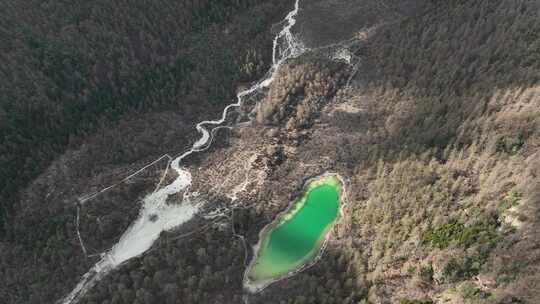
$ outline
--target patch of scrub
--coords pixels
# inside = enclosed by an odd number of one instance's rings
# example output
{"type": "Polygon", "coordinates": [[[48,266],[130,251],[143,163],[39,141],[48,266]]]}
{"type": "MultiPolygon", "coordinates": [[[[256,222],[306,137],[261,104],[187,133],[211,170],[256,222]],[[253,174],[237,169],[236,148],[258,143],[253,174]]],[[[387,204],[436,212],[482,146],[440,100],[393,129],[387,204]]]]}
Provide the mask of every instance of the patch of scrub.
{"type": "Polygon", "coordinates": [[[255,248],[256,254],[245,273],[244,284],[249,291],[255,292],[282,278],[287,277],[300,270],[311,261],[315,259],[323,247],[327,236],[338,217],[340,209],[340,201],[343,189],[343,183],[337,175],[325,175],[308,182],[302,196],[292,204],[290,208],[262,231],[259,243],[255,248]]]}

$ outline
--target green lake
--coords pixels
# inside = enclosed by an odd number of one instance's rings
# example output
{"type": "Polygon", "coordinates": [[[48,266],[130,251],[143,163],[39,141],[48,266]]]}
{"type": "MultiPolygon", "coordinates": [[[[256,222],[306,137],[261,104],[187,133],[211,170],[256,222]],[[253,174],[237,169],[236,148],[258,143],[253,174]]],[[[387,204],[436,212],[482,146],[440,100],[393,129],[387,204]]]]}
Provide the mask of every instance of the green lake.
{"type": "Polygon", "coordinates": [[[326,236],[332,227],[338,216],[340,208],[340,200],[343,186],[341,181],[336,175],[327,175],[309,182],[302,196],[292,204],[289,210],[279,217],[261,233],[261,238],[256,255],[246,273],[246,284],[250,286],[265,286],[275,280],[285,276],[305,265],[317,256],[324,243],[326,236]]]}

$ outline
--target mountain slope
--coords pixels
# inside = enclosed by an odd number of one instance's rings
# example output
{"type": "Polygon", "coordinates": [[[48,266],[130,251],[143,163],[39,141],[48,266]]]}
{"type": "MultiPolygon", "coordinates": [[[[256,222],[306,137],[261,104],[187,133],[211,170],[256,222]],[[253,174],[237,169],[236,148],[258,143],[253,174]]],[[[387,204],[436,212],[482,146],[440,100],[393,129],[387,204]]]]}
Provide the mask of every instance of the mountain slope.
{"type": "MultiPolygon", "coordinates": [[[[540,174],[540,56],[540,6],[535,1],[406,1],[363,1],[314,1],[302,3],[297,37],[313,50],[284,64],[269,90],[256,107],[243,106],[236,117],[254,116],[250,124],[236,124],[234,119],[215,133],[215,142],[206,152],[194,155],[187,160],[194,179],[192,188],[207,205],[198,218],[172,232],[165,233],[149,252],[112,273],[91,290],[81,303],[316,303],[538,303],[538,299],[540,174]],[[261,229],[294,200],[307,179],[325,172],[337,172],[346,179],[346,208],[332,234],[322,259],[307,270],[272,285],[259,294],[248,294],[243,290],[242,276],[261,229]],[[335,26],[329,25],[318,38],[320,20],[339,19],[335,26]],[[321,17],[327,10],[344,19],[321,17]],[[345,38],[354,38],[330,47],[320,47],[345,38]]],[[[153,136],[143,137],[147,144],[133,144],[141,139],[121,124],[114,128],[81,140],[83,149],[67,153],[23,191],[12,240],[2,242],[3,270],[8,282],[0,295],[12,303],[53,299],[69,288],[42,281],[48,275],[58,281],[67,274],[73,279],[88,269],[90,262],[76,266],[82,259],[75,233],[72,201],[77,194],[90,192],[133,167],[106,161],[93,170],[92,151],[111,158],[110,143],[127,141],[120,147],[158,146],[153,136]],[[49,230],[39,222],[51,215],[61,216],[49,230]],[[20,288],[25,285],[33,286],[27,299],[20,288]],[[69,261],[69,255],[77,256],[60,270],[57,261],[69,261]],[[19,275],[16,267],[34,259],[19,275]],[[30,233],[27,227],[40,227],[39,232],[30,233]]],[[[129,204],[151,189],[162,173],[158,167],[109,193],[82,211],[81,233],[96,253],[108,247],[134,217],[138,209],[129,204]]],[[[171,142],[191,124],[187,117],[180,128],[174,124],[184,115],[158,112],[125,123],[174,130],[163,141],[171,142]]],[[[168,143],[169,150],[179,149],[184,143],[168,143]]],[[[145,149],[133,155],[146,155],[145,149]]]]}

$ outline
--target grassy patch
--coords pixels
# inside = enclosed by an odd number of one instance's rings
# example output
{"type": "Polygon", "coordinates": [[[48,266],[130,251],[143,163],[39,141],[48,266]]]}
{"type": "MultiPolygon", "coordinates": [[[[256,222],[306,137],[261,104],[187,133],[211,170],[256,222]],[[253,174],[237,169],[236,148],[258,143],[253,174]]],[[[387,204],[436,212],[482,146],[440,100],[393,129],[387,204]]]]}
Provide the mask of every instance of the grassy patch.
{"type": "Polygon", "coordinates": [[[412,274],[416,273],[417,268],[414,266],[409,266],[406,271],[408,272],[406,273],[412,274]]]}
{"type": "Polygon", "coordinates": [[[489,254],[500,238],[498,231],[500,225],[499,220],[498,213],[492,213],[480,212],[472,223],[468,224],[453,220],[446,224],[436,227],[432,227],[425,232],[423,236],[423,243],[440,249],[444,249],[452,245],[458,248],[467,249],[466,254],[450,258],[443,267],[441,275],[444,282],[458,282],[472,277],[480,273],[481,267],[486,261],[489,254]]]}
{"type": "Polygon", "coordinates": [[[498,217],[493,215],[486,214],[482,214],[474,223],[467,225],[456,220],[454,220],[438,227],[431,227],[423,234],[423,243],[442,249],[447,248],[452,242],[459,246],[467,248],[475,244],[494,244],[498,238],[497,229],[499,226],[498,217]]]}
{"type": "Polygon", "coordinates": [[[522,195],[518,190],[514,189],[512,189],[501,201],[498,207],[501,212],[509,209],[514,206],[517,206],[522,197],[522,195]]]}

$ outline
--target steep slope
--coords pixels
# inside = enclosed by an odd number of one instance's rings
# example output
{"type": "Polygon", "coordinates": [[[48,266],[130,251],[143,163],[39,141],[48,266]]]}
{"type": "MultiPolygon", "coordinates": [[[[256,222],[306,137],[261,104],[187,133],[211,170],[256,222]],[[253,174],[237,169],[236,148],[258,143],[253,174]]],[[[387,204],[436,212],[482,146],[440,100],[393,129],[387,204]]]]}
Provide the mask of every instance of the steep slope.
{"type": "MultiPolygon", "coordinates": [[[[246,1],[169,1],[162,3],[151,3],[147,1],[76,1],[60,4],[53,1],[7,1],[3,4],[1,25],[4,39],[2,45],[2,82],[0,86],[0,191],[1,198],[0,221],[11,221],[11,212],[21,209],[14,204],[18,200],[17,192],[68,148],[77,149],[89,136],[114,127],[120,121],[127,121],[145,113],[172,111],[182,114],[182,121],[191,125],[202,117],[215,114],[234,97],[234,86],[239,82],[251,81],[266,71],[272,34],[268,30],[272,22],[277,21],[290,3],[281,0],[272,5],[246,1]]],[[[112,151],[107,157],[117,164],[125,160],[127,165],[146,155],[137,151],[112,151]]],[[[0,233],[6,232],[2,223],[0,233]]]]}
{"type": "MultiPolygon", "coordinates": [[[[350,86],[340,90],[321,114],[319,122],[304,131],[304,139],[280,167],[277,179],[304,178],[295,174],[292,167],[307,163],[312,166],[324,159],[331,160],[331,165],[319,165],[318,172],[332,170],[350,178],[348,187],[350,203],[344,220],[335,232],[335,240],[321,264],[264,292],[257,300],[264,302],[296,295],[297,301],[339,303],[357,300],[364,296],[372,303],[392,303],[422,300],[440,303],[538,303],[537,287],[540,279],[535,273],[538,268],[538,175],[539,112],[540,100],[538,82],[538,4],[528,2],[478,1],[460,1],[459,3],[435,2],[421,13],[397,22],[381,24],[356,44],[360,67],[350,86]],[[306,290],[299,296],[294,290],[306,290]]],[[[274,184],[272,189],[284,189],[274,184]]]]}
{"type": "Polygon", "coordinates": [[[343,44],[360,60],[353,66],[327,58],[341,46],[317,50],[290,62],[280,70],[280,75],[256,110],[256,124],[218,132],[220,140],[204,155],[196,157],[199,169],[194,174],[194,188],[221,212],[213,212],[215,225],[201,224],[195,233],[166,235],[155,250],[107,279],[90,296],[87,303],[98,302],[142,290],[159,298],[167,295],[171,301],[237,303],[246,298],[250,303],[469,303],[536,303],[538,239],[538,117],[539,101],[537,80],[538,64],[530,50],[536,42],[524,28],[537,26],[537,11],[523,3],[465,2],[440,7],[441,3],[434,3],[398,21],[373,24],[369,33],[359,31],[356,40],[343,44]],[[249,246],[257,242],[258,232],[296,197],[306,179],[328,171],[347,177],[348,203],[344,217],[335,230],[322,260],[310,269],[269,287],[259,294],[249,295],[242,291],[241,276],[252,253],[249,246]],[[511,31],[488,21],[502,16],[515,22],[511,31]],[[499,43],[492,43],[499,37],[505,43],[518,45],[499,49],[499,43]],[[110,285],[118,287],[123,292],[107,290],[110,285]],[[230,245],[224,247],[223,240],[230,238],[230,245]],[[477,73],[475,66],[486,67],[477,73]],[[475,56],[471,49],[484,54],[475,56]]]}
{"type": "MultiPolygon", "coordinates": [[[[302,3],[298,33],[313,50],[281,67],[277,78],[255,109],[242,106],[237,115],[239,122],[252,115],[253,123],[231,124],[216,131],[216,142],[203,154],[194,155],[188,160],[193,177],[192,190],[207,206],[198,219],[174,231],[163,234],[151,251],[103,279],[81,302],[90,303],[538,303],[539,266],[540,164],[540,60],[538,53],[540,42],[539,4],[533,1],[314,1],[302,3]],[[337,172],[346,179],[346,205],[344,216],[334,229],[322,259],[310,269],[272,285],[256,295],[245,292],[241,278],[261,230],[298,195],[305,180],[325,172],[337,172]],[[338,19],[336,26],[325,27],[319,38],[321,20],[338,19]],[[348,41],[329,47],[322,46],[344,39],[348,41]],[[346,24],[351,35],[344,35],[342,25],[346,24]],[[327,10],[333,14],[318,19],[327,10]]],[[[134,216],[135,211],[124,203],[144,194],[159,177],[159,169],[118,188],[95,204],[82,224],[85,238],[98,249],[106,248],[122,229],[112,227],[129,221],[125,214],[111,215],[121,210],[134,216]],[[112,237],[103,239],[103,226],[112,237]],[[94,211],[104,215],[93,218],[94,211]]],[[[73,239],[71,250],[78,253],[72,218],[58,230],[44,232],[32,242],[73,239]],[[61,231],[69,236],[54,238],[61,231]]],[[[53,177],[57,191],[67,191],[61,174],[70,170],[57,164],[39,182],[53,177]]],[[[35,182],[24,192],[27,198],[49,191],[53,184],[35,182]]],[[[97,179],[81,178],[70,195],[51,194],[66,199],[87,188],[80,184],[97,179]]],[[[34,279],[32,295],[41,296],[45,289],[34,279]]],[[[21,265],[17,250],[8,250],[6,256],[21,265]]],[[[7,277],[18,277],[8,287],[28,281],[6,270],[7,277]]],[[[84,151],[66,155],[67,159],[87,158],[84,151]]],[[[42,246],[57,254],[65,246],[42,246]]],[[[41,273],[60,274],[46,267],[41,273]]],[[[47,250],[25,255],[25,260],[47,250]]],[[[39,268],[35,262],[27,271],[39,268]]],[[[117,172],[109,171],[107,181],[117,172]]],[[[84,273],[88,263],[76,273],[84,273]]],[[[118,172],[129,171],[118,165],[118,172]]],[[[111,141],[103,138],[102,147],[111,141]]],[[[19,216],[22,222],[30,215],[19,216]]]]}
{"type": "Polygon", "coordinates": [[[146,171],[91,204],[85,204],[77,215],[79,197],[114,183],[166,153],[173,155],[191,145],[196,131],[192,126],[199,120],[213,118],[234,98],[235,85],[262,76],[271,60],[272,23],[278,21],[291,6],[289,1],[266,4],[238,1],[211,2],[185,1],[171,3],[121,2],[70,3],[63,6],[45,2],[23,4],[15,1],[6,7],[5,27],[11,34],[3,51],[5,80],[1,85],[0,119],[2,211],[2,227],[0,247],[3,279],[0,287],[0,301],[4,303],[34,303],[53,302],[65,295],[98,258],[98,254],[111,247],[139,212],[138,200],[155,187],[168,159],[163,157],[146,171]],[[90,255],[86,258],[79,243],[77,224],[90,255]],[[41,174],[26,187],[26,181],[37,174],[41,174]],[[72,85],[71,81],[80,81],[81,85],[72,85]]]}

